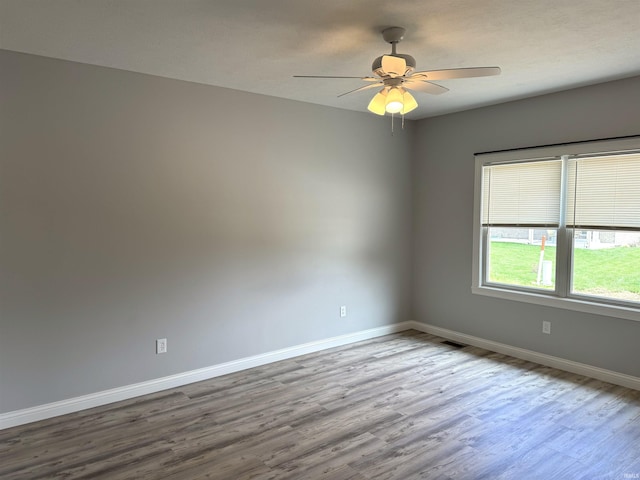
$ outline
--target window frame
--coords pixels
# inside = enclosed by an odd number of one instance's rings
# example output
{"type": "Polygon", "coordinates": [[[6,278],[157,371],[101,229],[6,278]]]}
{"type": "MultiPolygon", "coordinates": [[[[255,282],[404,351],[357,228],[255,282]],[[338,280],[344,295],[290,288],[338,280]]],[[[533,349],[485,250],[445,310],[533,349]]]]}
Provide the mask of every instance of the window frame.
{"type": "Polygon", "coordinates": [[[566,227],[566,183],[568,158],[580,155],[594,155],[617,154],[640,152],[640,136],[561,144],[510,150],[476,153],[475,160],[473,239],[472,294],[475,294],[601,315],[640,321],[640,306],[631,302],[571,293],[573,273],[572,256],[574,229],[566,227]],[[489,228],[482,225],[483,203],[483,169],[485,165],[547,160],[563,158],[562,180],[560,208],[560,224],[557,230],[555,290],[546,290],[486,282],[485,277],[487,233],[489,228]]]}

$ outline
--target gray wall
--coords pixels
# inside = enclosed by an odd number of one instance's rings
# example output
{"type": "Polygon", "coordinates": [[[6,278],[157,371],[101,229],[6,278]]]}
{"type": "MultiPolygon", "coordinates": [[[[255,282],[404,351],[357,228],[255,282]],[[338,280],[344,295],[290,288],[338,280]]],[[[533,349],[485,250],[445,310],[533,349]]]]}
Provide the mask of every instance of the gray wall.
{"type": "Polygon", "coordinates": [[[169,375],[316,340],[409,319],[411,220],[411,124],[391,137],[390,119],[224,89],[5,51],[0,51],[0,413],[169,375]],[[168,337],[169,354],[155,356],[155,338],[168,337]],[[339,305],[348,305],[348,318],[339,319],[339,305]]]}
{"type": "Polygon", "coordinates": [[[417,126],[415,150],[415,199],[414,206],[415,222],[414,319],[467,334],[640,377],[638,342],[640,338],[640,322],[593,315],[480,296],[471,294],[472,269],[474,154],[478,152],[640,134],[640,77],[578,89],[420,121],[417,126]],[[541,328],[542,319],[552,320],[552,335],[542,335],[541,328]]]}

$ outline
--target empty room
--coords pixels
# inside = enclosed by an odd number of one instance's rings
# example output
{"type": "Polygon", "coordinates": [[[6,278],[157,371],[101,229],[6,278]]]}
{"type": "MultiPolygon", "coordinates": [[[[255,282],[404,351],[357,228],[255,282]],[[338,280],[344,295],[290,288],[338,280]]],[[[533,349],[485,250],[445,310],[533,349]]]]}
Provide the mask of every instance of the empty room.
{"type": "Polygon", "coordinates": [[[365,0],[312,2],[305,0],[0,0],[0,479],[273,479],[337,480],[484,479],[640,479],[640,3],[636,0],[506,1],[365,0]]]}

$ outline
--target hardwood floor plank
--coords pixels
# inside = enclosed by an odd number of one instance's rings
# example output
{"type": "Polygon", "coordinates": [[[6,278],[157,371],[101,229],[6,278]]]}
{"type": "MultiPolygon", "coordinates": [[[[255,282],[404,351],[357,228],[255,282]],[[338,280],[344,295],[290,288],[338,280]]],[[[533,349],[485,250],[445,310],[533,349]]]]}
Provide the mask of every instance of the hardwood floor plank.
{"type": "Polygon", "coordinates": [[[273,470],[279,472],[278,478],[283,480],[287,479],[308,478],[312,479],[325,477],[332,478],[332,474],[339,476],[339,472],[347,465],[372,452],[386,449],[388,445],[377,437],[368,433],[365,433],[356,437],[347,439],[341,442],[332,443],[309,451],[290,460],[279,464],[273,470]]]}
{"type": "Polygon", "coordinates": [[[212,450],[187,459],[183,459],[171,465],[164,465],[165,472],[162,478],[169,480],[199,479],[218,480],[228,480],[234,478],[249,478],[259,476],[263,476],[271,471],[257,456],[250,454],[243,454],[220,458],[219,451],[212,450]]]}
{"type": "Polygon", "coordinates": [[[160,393],[139,398],[135,401],[128,401],[96,408],[25,425],[6,430],[0,432],[0,464],[9,456],[14,457],[17,449],[21,450],[34,447],[44,443],[50,443],[55,439],[65,440],[76,434],[81,434],[85,431],[92,431],[92,435],[103,429],[120,428],[124,424],[132,423],[138,421],[144,416],[159,412],[165,412],[169,407],[186,404],[187,397],[180,392],[160,393]],[[11,438],[3,437],[13,431],[11,438]]]}
{"type": "MultiPolygon", "coordinates": [[[[103,479],[116,480],[149,478],[149,475],[156,475],[158,465],[170,460],[173,456],[171,449],[161,445],[161,441],[149,448],[137,448],[118,453],[107,453],[107,457],[93,457],[89,460],[75,465],[65,462],[64,468],[54,473],[49,467],[42,478],[73,478],[78,480],[103,479]]],[[[28,478],[38,478],[34,476],[28,478]]]]}
{"type": "Polygon", "coordinates": [[[528,449],[519,455],[514,455],[512,463],[499,475],[493,478],[497,480],[511,480],[517,478],[532,478],[532,477],[544,479],[549,478],[563,478],[568,479],[575,478],[577,474],[581,471],[581,466],[578,461],[563,454],[543,446],[533,449],[528,449]]]}

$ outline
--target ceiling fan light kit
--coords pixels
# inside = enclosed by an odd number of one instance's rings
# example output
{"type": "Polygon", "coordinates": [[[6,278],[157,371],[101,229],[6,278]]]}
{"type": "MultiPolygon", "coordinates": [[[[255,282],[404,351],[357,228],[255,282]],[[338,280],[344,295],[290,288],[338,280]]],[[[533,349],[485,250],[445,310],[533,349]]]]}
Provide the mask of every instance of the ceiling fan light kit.
{"type": "Polygon", "coordinates": [[[414,110],[418,107],[418,104],[414,97],[407,91],[406,90],[403,96],[403,108],[400,113],[403,115],[410,112],[414,110]]]}
{"type": "Polygon", "coordinates": [[[391,53],[376,58],[372,64],[373,77],[297,76],[307,78],[357,78],[369,84],[339,95],[339,97],[365,90],[382,87],[380,91],[373,97],[367,107],[370,112],[383,116],[387,113],[404,115],[418,108],[417,100],[406,90],[412,90],[437,95],[442,94],[448,91],[446,87],[433,83],[434,80],[442,80],[499,75],[501,71],[499,67],[479,67],[424,71],[415,72],[416,60],[410,55],[396,53],[397,45],[404,37],[406,30],[401,27],[391,27],[383,30],[382,35],[385,41],[393,46],[391,53]]]}
{"type": "Polygon", "coordinates": [[[386,113],[396,114],[397,113],[404,115],[414,110],[418,105],[414,97],[407,91],[400,87],[385,87],[377,94],[372,99],[368,106],[368,110],[375,114],[383,116],[386,113]]]}
{"type": "Polygon", "coordinates": [[[368,110],[378,115],[384,115],[386,111],[386,102],[387,90],[383,89],[375,95],[370,102],[368,106],[368,110]]]}
{"type": "Polygon", "coordinates": [[[386,97],[386,103],[385,108],[387,112],[395,114],[400,112],[404,108],[403,101],[403,95],[398,87],[391,87],[386,97]]]}

